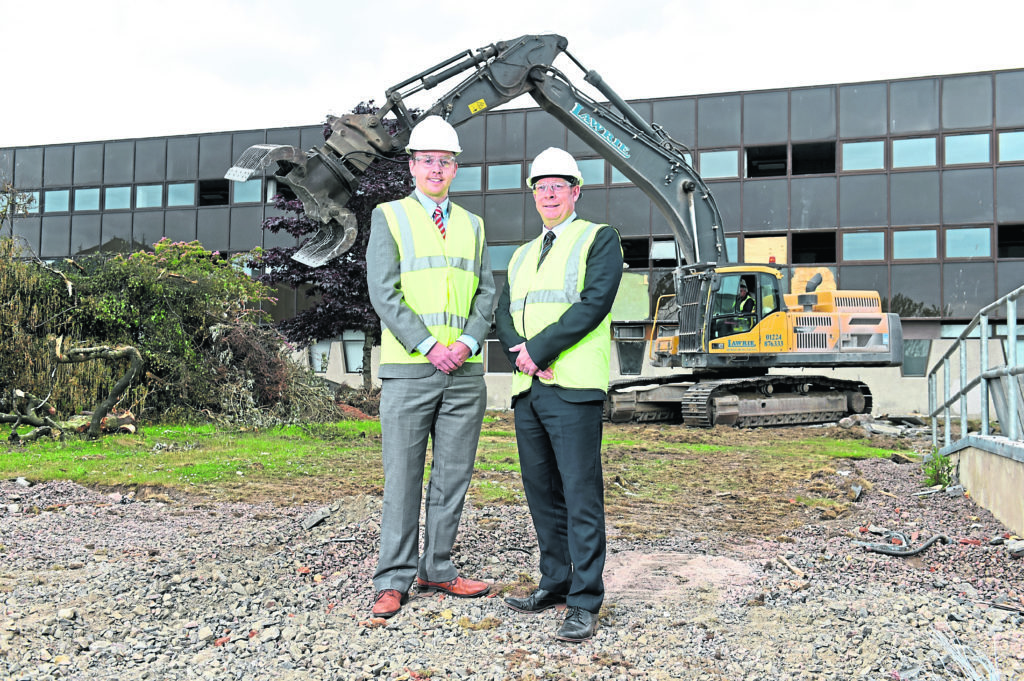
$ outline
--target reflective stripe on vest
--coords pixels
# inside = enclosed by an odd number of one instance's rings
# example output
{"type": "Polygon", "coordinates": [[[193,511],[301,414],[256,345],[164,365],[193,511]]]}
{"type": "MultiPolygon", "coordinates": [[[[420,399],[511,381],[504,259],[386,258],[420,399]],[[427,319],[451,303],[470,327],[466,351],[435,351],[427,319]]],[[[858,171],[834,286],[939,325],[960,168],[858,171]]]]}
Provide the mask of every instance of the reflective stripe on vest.
{"type": "MultiPolygon", "coordinates": [[[[478,287],[484,238],[482,222],[478,217],[452,203],[446,231],[447,238],[442,238],[435,224],[416,198],[407,197],[380,206],[399,251],[400,285],[404,301],[420,318],[436,340],[447,346],[459,338],[467,323],[478,287]]],[[[416,351],[408,352],[389,329],[382,328],[381,364],[411,364],[429,362],[425,356],[416,351]]],[[[469,358],[467,362],[482,362],[481,354],[469,358]]]]}
{"type": "MultiPolygon", "coordinates": [[[[555,240],[542,266],[537,267],[541,246],[540,236],[516,250],[509,264],[510,309],[517,332],[528,340],[556,321],[574,304],[580,302],[586,274],[586,260],[598,230],[604,226],[577,219],[565,227],[555,240]]],[[[574,389],[597,389],[606,392],[608,388],[610,359],[610,313],[589,333],[572,347],[563,352],[550,366],[554,374],[553,379],[538,379],[546,383],[574,389]]],[[[517,395],[529,390],[534,378],[517,371],[513,377],[512,394],[517,395]]]]}

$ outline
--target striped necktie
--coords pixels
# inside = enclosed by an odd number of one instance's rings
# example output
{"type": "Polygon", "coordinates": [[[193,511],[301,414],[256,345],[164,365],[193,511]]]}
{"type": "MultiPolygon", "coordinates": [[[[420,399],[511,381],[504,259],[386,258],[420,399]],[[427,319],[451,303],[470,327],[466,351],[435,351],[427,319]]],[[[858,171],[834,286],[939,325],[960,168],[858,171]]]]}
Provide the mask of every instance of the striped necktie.
{"type": "Polygon", "coordinates": [[[438,228],[443,239],[444,239],[446,235],[445,226],[444,228],[442,209],[438,205],[433,214],[433,219],[438,228]]]}
{"type": "Polygon", "coordinates": [[[538,263],[538,267],[542,264],[550,249],[555,239],[555,234],[551,229],[545,234],[538,263]]]}

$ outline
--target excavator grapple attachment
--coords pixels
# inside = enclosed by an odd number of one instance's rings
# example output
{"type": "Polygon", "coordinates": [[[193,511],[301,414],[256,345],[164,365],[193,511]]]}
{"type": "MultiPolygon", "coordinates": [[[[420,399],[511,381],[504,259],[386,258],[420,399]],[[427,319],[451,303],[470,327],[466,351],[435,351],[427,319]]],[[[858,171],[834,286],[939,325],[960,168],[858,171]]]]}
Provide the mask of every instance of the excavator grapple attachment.
{"type": "MultiPolygon", "coordinates": [[[[343,205],[330,201],[325,191],[315,195],[303,185],[295,186],[292,171],[298,169],[298,178],[305,178],[311,156],[292,146],[284,145],[260,144],[247,148],[235,163],[225,174],[225,179],[244,182],[276,161],[283,174],[278,178],[301,195],[306,213],[321,224],[293,256],[295,260],[310,267],[320,267],[349,249],[355,241],[357,234],[357,221],[355,215],[343,205]],[[322,213],[321,204],[329,205],[331,209],[328,216],[322,213]]],[[[342,195],[344,200],[348,200],[349,192],[342,195]]]]}
{"type": "Polygon", "coordinates": [[[258,171],[262,170],[275,161],[287,161],[296,165],[302,165],[305,161],[305,154],[295,147],[286,145],[259,144],[251,146],[243,152],[241,156],[225,174],[225,179],[233,181],[245,181],[249,179],[258,171]]]}
{"type": "Polygon", "coordinates": [[[312,268],[321,267],[334,258],[346,252],[354,244],[357,234],[357,220],[354,214],[346,208],[342,208],[340,214],[326,224],[321,224],[319,230],[311,236],[291,258],[312,268]]]}

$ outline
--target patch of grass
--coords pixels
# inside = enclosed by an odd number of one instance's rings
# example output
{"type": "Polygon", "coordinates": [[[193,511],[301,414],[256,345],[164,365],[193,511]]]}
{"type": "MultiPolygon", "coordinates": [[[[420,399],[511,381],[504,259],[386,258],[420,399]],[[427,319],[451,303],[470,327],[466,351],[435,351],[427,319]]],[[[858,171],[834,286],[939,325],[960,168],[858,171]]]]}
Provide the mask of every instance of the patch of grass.
{"type": "Polygon", "coordinates": [[[464,616],[458,620],[458,625],[464,629],[475,631],[494,629],[501,624],[502,621],[492,616],[485,616],[482,620],[476,621],[470,620],[468,617],[464,616]]]}
{"type": "Polygon", "coordinates": [[[515,434],[513,431],[497,430],[481,430],[481,438],[494,438],[515,440],[515,434]]]}
{"type": "Polygon", "coordinates": [[[470,486],[469,495],[478,506],[493,505],[514,505],[524,502],[525,497],[521,488],[516,489],[498,481],[490,480],[480,480],[474,479],[470,486]]]}
{"type": "Polygon", "coordinates": [[[213,426],[161,426],[144,429],[140,434],[108,436],[91,441],[73,438],[64,442],[42,441],[23,447],[9,447],[0,460],[0,477],[24,477],[34,481],[65,479],[95,487],[154,486],[210,491],[224,484],[235,486],[242,482],[271,483],[279,480],[315,478],[336,489],[346,487],[345,480],[358,487],[379,486],[383,481],[379,452],[379,422],[346,422],[310,426],[291,426],[261,431],[219,431],[213,426]]]}
{"type": "MultiPolygon", "coordinates": [[[[262,430],[226,430],[211,426],[147,426],[137,435],[106,436],[96,441],[70,439],[65,443],[42,441],[23,446],[7,445],[0,452],[0,478],[24,477],[34,481],[69,479],[91,487],[164,488],[220,499],[290,503],[320,502],[352,494],[380,494],[383,483],[379,421],[342,421],[262,430]]],[[[653,537],[672,532],[681,518],[693,518],[714,528],[775,535],[796,523],[804,522],[805,514],[790,502],[799,492],[803,506],[815,505],[834,511],[840,491],[815,487],[815,472],[835,470],[835,459],[891,456],[892,449],[872,446],[872,441],[804,429],[774,430],[695,429],[607,424],[601,453],[609,519],[622,533],[653,537]]],[[[515,435],[509,414],[490,414],[482,430],[468,500],[476,505],[525,504],[515,435]]],[[[425,477],[429,477],[432,454],[428,448],[425,477]]]]}
{"type": "Polygon", "coordinates": [[[636,439],[619,439],[606,437],[601,441],[604,449],[613,447],[655,449],[668,452],[695,452],[708,453],[729,451],[730,447],[710,444],[662,441],[652,442],[648,440],[636,439]]]}
{"type": "Polygon", "coordinates": [[[823,460],[838,458],[867,459],[872,458],[889,458],[892,453],[891,449],[874,447],[870,443],[854,440],[844,440],[814,439],[812,440],[798,440],[779,447],[776,453],[780,456],[797,456],[804,457],[809,456],[823,460]]]}
{"type": "Polygon", "coordinates": [[[476,470],[500,471],[507,472],[521,473],[518,454],[513,443],[511,447],[506,448],[484,449],[478,450],[475,466],[476,470]]]}

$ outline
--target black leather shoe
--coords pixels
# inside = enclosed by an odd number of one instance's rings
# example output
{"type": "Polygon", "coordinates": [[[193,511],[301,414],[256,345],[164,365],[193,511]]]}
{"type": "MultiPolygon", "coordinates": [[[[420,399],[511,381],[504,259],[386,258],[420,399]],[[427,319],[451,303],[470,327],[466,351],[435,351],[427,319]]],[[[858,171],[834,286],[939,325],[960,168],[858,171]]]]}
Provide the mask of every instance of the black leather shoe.
{"type": "Polygon", "coordinates": [[[526,598],[518,598],[508,597],[504,599],[505,603],[512,609],[519,612],[528,613],[536,613],[566,603],[566,596],[563,594],[557,594],[538,588],[531,595],[526,598]]]}
{"type": "Polygon", "coordinates": [[[593,637],[598,624],[598,615],[576,606],[570,606],[564,621],[555,638],[559,640],[570,642],[581,642],[593,637]]]}

